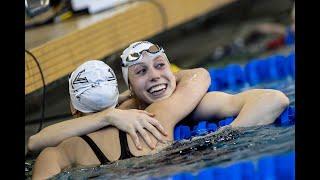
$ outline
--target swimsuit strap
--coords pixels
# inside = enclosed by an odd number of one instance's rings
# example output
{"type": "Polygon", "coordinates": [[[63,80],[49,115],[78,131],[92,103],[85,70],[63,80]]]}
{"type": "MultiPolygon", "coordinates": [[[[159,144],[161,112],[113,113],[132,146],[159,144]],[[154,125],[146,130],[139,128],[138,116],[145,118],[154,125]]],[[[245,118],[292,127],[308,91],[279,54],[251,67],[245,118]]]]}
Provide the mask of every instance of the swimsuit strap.
{"type": "Polygon", "coordinates": [[[120,130],[119,131],[119,137],[121,149],[121,155],[119,159],[120,160],[130,158],[135,156],[133,155],[132,155],[128,146],[127,137],[125,132],[120,130]]]}
{"type": "Polygon", "coordinates": [[[83,140],[87,142],[87,143],[91,148],[95,154],[96,156],[99,160],[101,164],[105,164],[109,162],[110,162],[104,154],[96,144],[90,137],[86,135],[81,135],[83,136],[80,136],[83,140]]]}

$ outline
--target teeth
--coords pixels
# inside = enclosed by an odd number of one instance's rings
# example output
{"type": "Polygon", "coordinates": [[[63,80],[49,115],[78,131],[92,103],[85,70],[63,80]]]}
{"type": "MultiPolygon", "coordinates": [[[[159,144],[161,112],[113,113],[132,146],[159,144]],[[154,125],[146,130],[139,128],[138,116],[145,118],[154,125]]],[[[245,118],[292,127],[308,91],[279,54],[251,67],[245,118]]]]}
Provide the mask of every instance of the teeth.
{"type": "Polygon", "coordinates": [[[149,92],[152,93],[156,91],[158,91],[162,90],[166,88],[166,85],[162,84],[161,85],[157,85],[151,88],[150,88],[149,92]]]}

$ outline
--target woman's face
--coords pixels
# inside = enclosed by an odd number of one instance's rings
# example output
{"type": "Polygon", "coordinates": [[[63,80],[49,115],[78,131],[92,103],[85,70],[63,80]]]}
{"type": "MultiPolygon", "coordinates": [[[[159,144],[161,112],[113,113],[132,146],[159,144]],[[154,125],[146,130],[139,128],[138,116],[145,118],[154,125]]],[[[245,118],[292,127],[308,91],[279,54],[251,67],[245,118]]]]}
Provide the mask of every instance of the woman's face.
{"type": "Polygon", "coordinates": [[[150,57],[143,53],[143,59],[141,63],[136,64],[129,67],[128,72],[129,82],[131,89],[138,98],[148,104],[164,99],[170,96],[174,91],[176,87],[176,80],[170,68],[170,64],[165,57],[160,55],[154,58],[150,57]]]}

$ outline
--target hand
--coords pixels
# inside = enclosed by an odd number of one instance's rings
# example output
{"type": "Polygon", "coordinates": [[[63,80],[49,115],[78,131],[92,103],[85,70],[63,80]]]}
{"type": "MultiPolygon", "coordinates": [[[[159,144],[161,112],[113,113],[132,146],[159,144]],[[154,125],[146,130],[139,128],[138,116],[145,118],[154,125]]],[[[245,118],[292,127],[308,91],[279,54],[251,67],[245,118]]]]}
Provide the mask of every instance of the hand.
{"type": "Polygon", "coordinates": [[[131,137],[137,148],[141,150],[142,148],[137,133],[138,131],[147,144],[151,149],[155,149],[155,144],[153,144],[146,130],[147,130],[157,138],[160,142],[164,142],[163,137],[160,133],[160,131],[163,135],[167,136],[168,134],[167,133],[162,126],[157,120],[153,118],[155,116],[154,115],[146,111],[133,109],[127,110],[114,109],[111,113],[110,118],[111,116],[110,123],[110,124],[114,126],[123,131],[127,132],[131,137]]]}

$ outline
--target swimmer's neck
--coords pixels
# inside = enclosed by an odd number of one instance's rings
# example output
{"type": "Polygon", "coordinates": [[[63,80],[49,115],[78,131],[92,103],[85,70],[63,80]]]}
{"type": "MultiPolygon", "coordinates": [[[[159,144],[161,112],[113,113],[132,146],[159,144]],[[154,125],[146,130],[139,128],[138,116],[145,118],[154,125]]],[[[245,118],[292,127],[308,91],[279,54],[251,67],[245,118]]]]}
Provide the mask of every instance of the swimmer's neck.
{"type": "Polygon", "coordinates": [[[147,108],[150,104],[148,104],[142,101],[138,100],[138,108],[141,110],[143,110],[147,108]]]}

